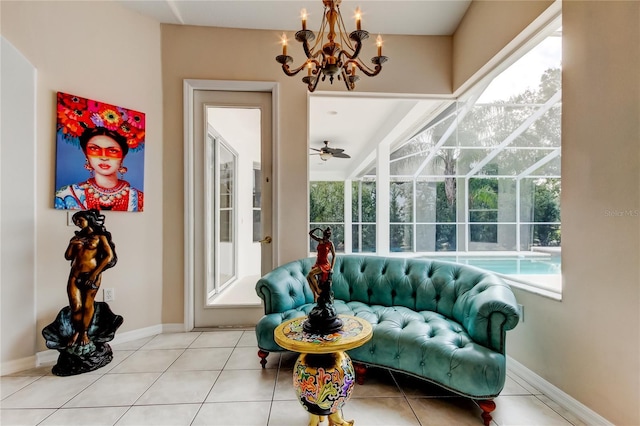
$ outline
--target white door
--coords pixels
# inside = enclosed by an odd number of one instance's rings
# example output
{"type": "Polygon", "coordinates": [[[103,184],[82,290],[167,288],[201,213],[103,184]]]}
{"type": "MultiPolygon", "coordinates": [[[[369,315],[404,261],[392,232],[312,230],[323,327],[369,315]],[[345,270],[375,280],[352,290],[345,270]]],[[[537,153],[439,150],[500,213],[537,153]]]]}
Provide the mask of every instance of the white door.
{"type": "Polygon", "coordinates": [[[263,308],[254,288],[258,278],[273,268],[272,225],[272,92],[194,90],[192,100],[192,184],[192,236],[193,326],[201,328],[223,326],[252,326],[263,315],[263,308]]]}

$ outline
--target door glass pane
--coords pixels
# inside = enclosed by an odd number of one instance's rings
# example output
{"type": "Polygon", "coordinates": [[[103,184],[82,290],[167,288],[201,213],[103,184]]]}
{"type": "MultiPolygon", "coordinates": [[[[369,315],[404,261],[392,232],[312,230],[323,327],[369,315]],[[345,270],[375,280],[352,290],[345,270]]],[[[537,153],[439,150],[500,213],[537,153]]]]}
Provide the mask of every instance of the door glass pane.
{"type": "Polygon", "coordinates": [[[254,164],[253,171],[253,195],[252,199],[253,207],[253,215],[252,219],[253,225],[253,242],[258,242],[262,239],[261,212],[261,204],[262,192],[261,186],[262,176],[259,164],[254,164]]]}
{"type": "Polygon", "coordinates": [[[205,149],[206,161],[206,165],[204,173],[205,181],[205,189],[204,193],[205,203],[205,249],[206,253],[205,258],[205,272],[206,294],[207,298],[216,294],[216,284],[214,275],[215,265],[215,234],[215,190],[214,186],[215,166],[215,152],[217,144],[213,134],[207,132],[205,149]]]}
{"type": "Polygon", "coordinates": [[[221,142],[218,149],[219,155],[218,162],[219,178],[218,176],[219,200],[219,222],[218,226],[219,246],[219,289],[235,277],[235,225],[234,221],[235,211],[235,190],[236,168],[236,156],[225,144],[221,142]]]}
{"type": "Polygon", "coordinates": [[[214,170],[211,187],[214,192],[215,206],[210,220],[215,221],[213,243],[213,255],[210,261],[214,266],[210,276],[213,281],[215,290],[213,294],[209,293],[208,305],[218,306],[232,304],[257,303],[259,299],[253,288],[262,271],[264,258],[269,257],[270,245],[259,242],[268,235],[270,229],[266,224],[265,214],[270,213],[263,206],[265,195],[265,171],[262,159],[262,111],[258,108],[209,107],[208,112],[208,131],[215,136],[215,149],[214,170]]]}

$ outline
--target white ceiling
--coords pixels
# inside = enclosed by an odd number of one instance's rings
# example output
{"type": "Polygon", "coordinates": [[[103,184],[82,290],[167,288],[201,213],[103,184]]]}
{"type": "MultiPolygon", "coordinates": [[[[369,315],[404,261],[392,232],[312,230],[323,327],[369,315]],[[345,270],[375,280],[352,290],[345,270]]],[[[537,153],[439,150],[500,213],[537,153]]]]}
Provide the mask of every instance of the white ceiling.
{"type": "MultiPolygon", "coordinates": [[[[394,143],[398,138],[411,136],[420,126],[420,121],[440,105],[438,101],[415,100],[392,98],[374,98],[363,94],[334,92],[322,94],[317,92],[309,97],[309,147],[322,148],[324,140],[328,140],[332,148],[342,148],[353,158],[349,159],[334,158],[322,162],[317,154],[310,156],[309,168],[311,180],[337,180],[354,176],[371,161],[379,143],[394,143]]],[[[116,0],[124,6],[152,18],[161,23],[203,26],[294,31],[300,29],[300,10],[306,8],[308,15],[308,28],[314,31],[319,29],[323,8],[321,0],[213,0],[148,0],[142,1],[116,0]]],[[[348,30],[356,24],[350,22],[357,7],[362,9],[362,28],[373,34],[440,35],[451,35],[456,29],[472,0],[360,0],[356,1],[342,0],[341,11],[348,30]]],[[[300,90],[306,90],[301,83],[300,90]]]]}
{"type": "MultiPolygon", "coordinates": [[[[300,29],[300,12],[304,7],[308,13],[308,28],[315,31],[319,28],[323,7],[321,0],[192,0],[148,0],[142,1],[118,0],[123,6],[137,11],[162,23],[233,28],[284,30],[292,31],[300,29]]],[[[341,11],[347,28],[356,8],[360,7],[363,13],[362,22],[363,28],[373,34],[452,35],[472,0],[390,0],[386,1],[374,0],[344,0],[341,5],[341,11]]]]}

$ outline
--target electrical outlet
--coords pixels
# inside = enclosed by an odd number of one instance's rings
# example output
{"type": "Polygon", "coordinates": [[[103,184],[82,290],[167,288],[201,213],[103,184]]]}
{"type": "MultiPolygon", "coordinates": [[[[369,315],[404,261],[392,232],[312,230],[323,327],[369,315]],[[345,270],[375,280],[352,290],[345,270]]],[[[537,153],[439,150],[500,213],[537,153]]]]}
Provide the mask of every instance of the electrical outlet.
{"type": "Polygon", "coordinates": [[[104,302],[107,302],[115,300],[115,292],[114,288],[106,288],[104,289],[103,290],[104,302]]]}
{"type": "Polygon", "coordinates": [[[525,321],[524,307],[522,304],[518,304],[519,314],[520,320],[523,324],[525,321]]]}

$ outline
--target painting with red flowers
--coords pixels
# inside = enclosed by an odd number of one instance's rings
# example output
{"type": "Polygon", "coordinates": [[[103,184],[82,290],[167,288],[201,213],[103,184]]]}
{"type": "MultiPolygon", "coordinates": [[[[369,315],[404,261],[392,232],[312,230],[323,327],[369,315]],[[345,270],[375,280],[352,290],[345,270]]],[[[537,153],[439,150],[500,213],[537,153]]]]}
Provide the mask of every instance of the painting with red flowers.
{"type": "Polygon", "coordinates": [[[54,204],[55,209],[73,209],[84,210],[89,209],[142,212],[144,204],[144,166],[145,114],[134,110],[59,92],[57,97],[56,162],[56,188],[54,204]]]}

